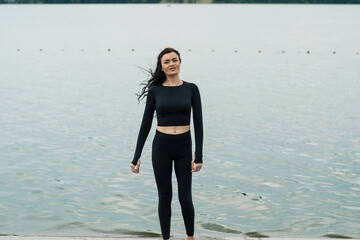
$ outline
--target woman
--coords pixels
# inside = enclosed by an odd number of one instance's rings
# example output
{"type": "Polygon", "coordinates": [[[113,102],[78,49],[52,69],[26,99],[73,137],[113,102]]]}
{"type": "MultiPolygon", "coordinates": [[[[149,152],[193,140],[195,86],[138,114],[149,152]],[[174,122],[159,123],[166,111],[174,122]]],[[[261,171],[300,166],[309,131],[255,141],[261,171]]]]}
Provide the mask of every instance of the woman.
{"type": "Polygon", "coordinates": [[[152,144],[152,163],[159,196],[158,212],[161,230],[163,239],[170,239],[170,233],[171,204],[172,194],[172,184],[171,182],[173,161],[178,184],[178,195],[187,234],[187,240],[194,240],[194,209],[192,201],[191,188],[191,184],[192,172],[198,172],[202,166],[202,156],[203,134],[202,112],[200,95],[198,87],[194,84],[180,79],[179,74],[181,64],[181,60],[179,52],[172,48],[166,48],[158,55],[156,71],[153,74],[150,70],[151,78],[143,89],[138,98],[145,94],[147,88],[147,96],[145,109],[139,133],[135,152],[133,160],[130,166],[133,173],[139,173],[140,167],[140,158],[143,147],[151,127],[154,112],[156,109],[157,120],[158,124],[156,128],[156,132],[152,144]],[[192,159],[192,144],[190,130],[190,119],[191,107],[193,110],[193,116],[195,136],[195,154],[192,159]]]}

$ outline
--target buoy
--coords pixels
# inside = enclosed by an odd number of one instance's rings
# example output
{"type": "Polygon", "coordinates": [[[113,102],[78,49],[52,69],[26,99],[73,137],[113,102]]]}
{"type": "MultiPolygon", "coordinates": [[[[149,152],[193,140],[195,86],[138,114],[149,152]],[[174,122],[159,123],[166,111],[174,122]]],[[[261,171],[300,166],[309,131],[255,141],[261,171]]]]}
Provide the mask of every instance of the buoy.
{"type": "Polygon", "coordinates": [[[333,50],[333,54],[336,54],[335,50],[334,52],[333,50]]]}
{"type": "Polygon", "coordinates": [[[111,49],[108,49],[108,51],[111,51],[111,49]]]}
{"type": "Polygon", "coordinates": [[[310,52],[311,51],[307,50],[307,54],[310,54],[310,52]]]}

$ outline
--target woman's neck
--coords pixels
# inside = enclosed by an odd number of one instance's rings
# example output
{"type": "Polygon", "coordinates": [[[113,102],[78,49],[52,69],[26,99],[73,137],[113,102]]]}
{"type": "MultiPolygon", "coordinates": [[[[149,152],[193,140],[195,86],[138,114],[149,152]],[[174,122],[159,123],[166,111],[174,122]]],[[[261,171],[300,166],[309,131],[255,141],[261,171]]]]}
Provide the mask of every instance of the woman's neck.
{"type": "Polygon", "coordinates": [[[181,80],[178,74],[177,75],[171,76],[167,76],[167,77],[164,83],[165,83],[166,86],[173,86],[180,85],[181,81],[181,80]]]}

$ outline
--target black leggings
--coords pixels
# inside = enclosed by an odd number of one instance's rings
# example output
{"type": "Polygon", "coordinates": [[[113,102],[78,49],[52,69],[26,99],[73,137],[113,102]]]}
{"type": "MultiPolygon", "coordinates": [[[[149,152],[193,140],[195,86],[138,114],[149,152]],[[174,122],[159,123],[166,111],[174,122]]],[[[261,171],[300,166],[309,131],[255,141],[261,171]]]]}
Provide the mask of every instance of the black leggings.
{"type": "Polygon", "coordinates": [[[178,184],[178,195],[186,230],[187,236],[193,236],[194,232],[194,209],[192,201],[191,188],[191,183],[192,175],[191,171],[192,149],[191,135],[190,130],[184,133],[175,135],[163,133],[157,130],[152,145],[152,161],[158,192],[159,203],[158,206],[158,212],[161,230],[163,239],[170,239],[170,233],[171,206],[172,194],[172,166],[174,160],[175,172],[178,184]]]}

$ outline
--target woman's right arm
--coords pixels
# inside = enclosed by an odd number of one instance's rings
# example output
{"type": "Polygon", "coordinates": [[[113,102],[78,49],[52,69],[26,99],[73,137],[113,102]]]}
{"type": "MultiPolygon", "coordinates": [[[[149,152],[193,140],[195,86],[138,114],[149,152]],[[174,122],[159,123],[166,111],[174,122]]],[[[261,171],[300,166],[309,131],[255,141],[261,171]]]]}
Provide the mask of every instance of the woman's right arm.
{"type": "Polygon", "coordinates": [[[139,158],[140,158],[142,150],[150,130],[151,129],[154,112],[155,108],[155,105],[154,90],[152,86],[148,91],[147,95],[146,104],[144,111],[143,117],[140,129],[138,136],[134,157],[131,163],[136,166],[139,158]]]}

